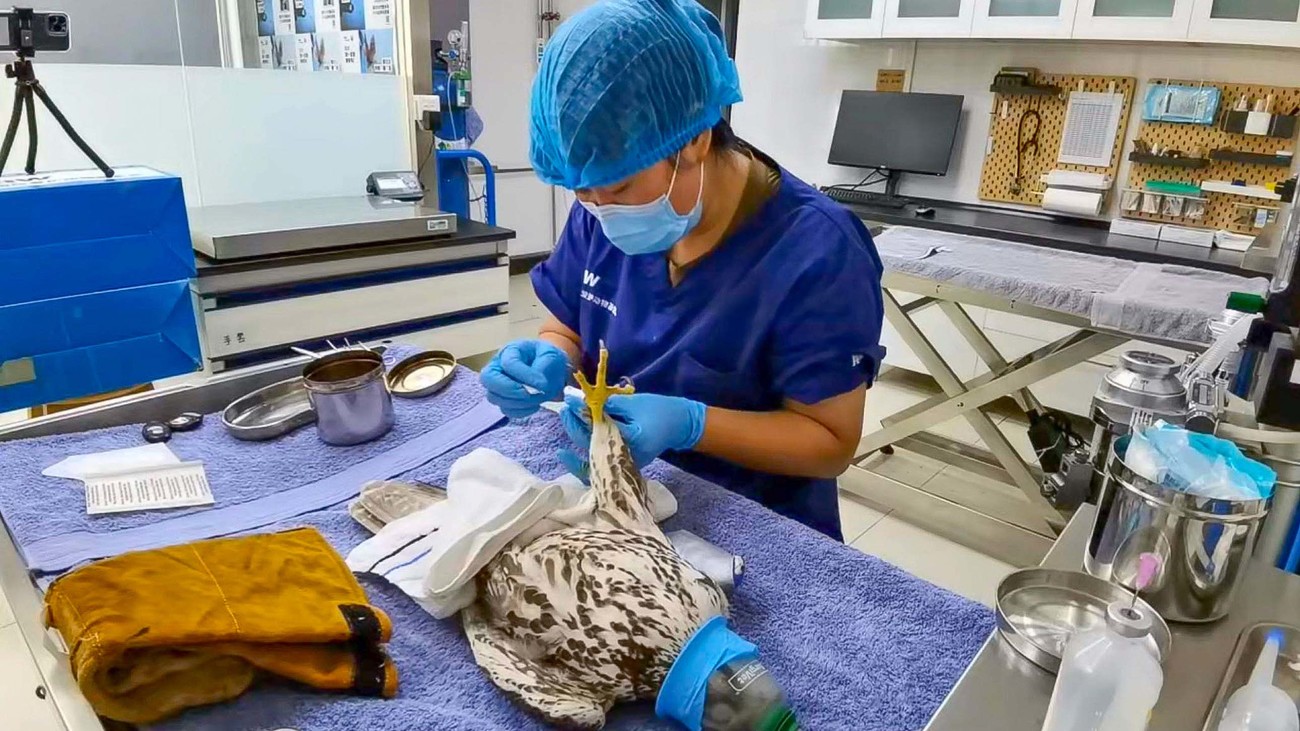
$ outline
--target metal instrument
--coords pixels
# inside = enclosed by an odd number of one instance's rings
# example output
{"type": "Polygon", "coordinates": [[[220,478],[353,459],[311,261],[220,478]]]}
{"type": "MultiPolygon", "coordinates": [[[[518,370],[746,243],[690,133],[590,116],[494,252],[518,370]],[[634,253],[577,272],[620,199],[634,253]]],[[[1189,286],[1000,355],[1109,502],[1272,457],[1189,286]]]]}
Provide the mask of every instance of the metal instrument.
{"type": "Polygon", "coordinates": [[[1114,602],[1135,603],[1154,619],[1148,639],[1157,658],[1163,662],[1170,652],[1171,636],[1168,626],[1147,603],[1119,586],[1081,572],[1047,568],[1030,568],[1012,572],[1000,582],[996,595],[996,609],[999,633],[1015,650],[1035,664],[1052,673],[1057,671],[1067,642],[1074,633],[1092,629],[1106,622],[1107,608],[1114,602]]]}
{"type": "Polygon", "coordinates": [[[743,558],[721,548],[687,530],[676,530],[665,535],[680,557],[703,574],[716,582],[728,597],[732,596],[744,573],[744,562],[743,558]]]}
{"type": "Polygon", "coordinates": [[[1269,499],[1234,501],[1204,498],[1152,483],[1129,469],[1123,460],[1129,437],[1124,437],[1114,442],[1107,461],[1107,479],[1100,499],[1098,516],[1084,559],[1084,568],[1092,575],[1133,589],[1139,573],[1141,554],[1151,552],[1159,558],[1161,567],[1143,596],[1168,621],[1211,622],[1228,614],[1238,585],[1253,554],[1260,528],[1268,513],[1269,499]]]}
{"type": "Polygon", "coordinates": [[[164,421],[160,420],[151,421],[145,424],[142,429],[142,435],[147,443],[164,443],[170,440],[175,432],[185,432],[197,430],[203,423],[203,414],[196,412],[185,412],[164,421]]]}
{"type": "Polygon", "coordinates": [[[1061,458],[1058,470],[1045,475],[1042,488],[1043,495],[1055,506],[1059,508],[1077,507],[1090,497],[1093,471],[1091,451],[1087,445],[1078,445],[1066,452],[1061,458]]]}
{"type": "Polygon", "coordinates": [[[1036,158],[1040,152],[1039,145],[1039,140],[1042,123],[1042,115],[1036,110],[1030,109],[1023,112],[1017,123],[1017,150],[1015,176],[1010,185],[1009,190],[1012,195],[1018,195],[1022,193],[1024,180],[1023,167],[1025,155],[1031,154],[1036,158]]]}
{"type": "Polygon", "coordinates": [[[1185,383],[1188,401],[1186,423],[1186,428],[1192,431],[1207,434],[1214,434],[1225,406],[1226,385],[1220,378],[1210,375],[1197,373],[1191,376],[1185,383]]]}
{"type": "Polygon", "coordinates": [[[1117,438],[1132,433],[1135,420],[1140,425],[1162,420],[1175,425],[1184,425],[1187,414],[1187,392],[1179,377],[1180,366],[1170,358],[1156,353],[1135,350],[1123,353],[1115,367],[1107,374],[1092,401],[1090,417],[1095,426],[1091,447],[1093,470],[1090,500],[1099,497],[1105,478],[1106,462],[1113,441],[1117,438]]]}
{"type": "Polygon", "coordinates": [[[372,533],[378,533],[387,524],[446,499],[446,489],[423,484],[392,481],[373,481],[362,486],[359,497],[349,504],[349,513],[355,520],[372,533]]]}

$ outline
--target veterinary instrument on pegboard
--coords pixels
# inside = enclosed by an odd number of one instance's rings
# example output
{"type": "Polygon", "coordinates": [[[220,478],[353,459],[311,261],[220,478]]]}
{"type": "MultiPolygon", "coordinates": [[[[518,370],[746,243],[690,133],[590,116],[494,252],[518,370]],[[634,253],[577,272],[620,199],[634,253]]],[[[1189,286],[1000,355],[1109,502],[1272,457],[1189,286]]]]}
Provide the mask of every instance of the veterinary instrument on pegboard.
{"type": "Polygon", "coordinates": [[[1042,118],[1038,110],[1030,109],[1022,113],[1018,121],[1016,156],[1016,172],[1010,187],[1010,192],[1014,195],[1022,194],[1023,170],[1024,156],[1032,150],[1033,157],[1037,157],[1040,151],[1039,137],[1042,126],[1042,118]],[[1027,133],[1027,129],[1031,127],[1032,131],[1027,133]],[[1027,120],[1033,123],[1026,125],[1027,120]]]}

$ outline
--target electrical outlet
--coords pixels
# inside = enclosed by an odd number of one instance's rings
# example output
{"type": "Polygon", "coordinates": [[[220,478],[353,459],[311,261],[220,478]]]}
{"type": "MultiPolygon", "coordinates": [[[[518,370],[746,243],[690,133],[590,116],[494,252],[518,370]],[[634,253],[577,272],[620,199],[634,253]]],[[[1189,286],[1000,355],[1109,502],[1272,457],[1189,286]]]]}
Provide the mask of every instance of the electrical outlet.
{"type": "Polygon", "coordinates": [[[431,111],[436,113],[440,111],[440,98],[436,95],[414,95],[414,117],[417,121],[422,119],[425,111],[431,111]]]}

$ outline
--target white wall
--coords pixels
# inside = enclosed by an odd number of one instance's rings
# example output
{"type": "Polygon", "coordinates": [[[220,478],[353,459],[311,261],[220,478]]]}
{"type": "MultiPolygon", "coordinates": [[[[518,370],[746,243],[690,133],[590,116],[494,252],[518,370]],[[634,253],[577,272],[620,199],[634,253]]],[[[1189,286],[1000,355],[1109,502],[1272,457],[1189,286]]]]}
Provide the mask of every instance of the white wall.
{"type": "MultiPolygon", "coordinates": [[[[805,4],[802,0],[745,0],[740,9],[737,60],[746,101],[734,108],[733,121],[738,133],[768,152],[796,174],[815,184],[857,181],[865,171],[826,165],[840,93],[843,89],[872,89],[879,68],[908,68],[912,91],[960,94],[966,96],[963,120],[949,173],[946,177],[905,176],[900,190],[905,194],[972,202],[976,201],[993,96],[987,88],[1001,66],[1032,66],[1043,71],[1132,76],[1139,80],[1139,99],[1147,79],[1168,77],[1300,86],[1300,51],[1166,44],[993,41],[916,41],[914,69],[911,42],[876,41],[845,43],[804,39],[803,25],[805,4]]],[[[1135,109],[1125,139],[1133,139],[1141,118],[1135,109]]],[[[1124,159],[1118,180],[1127,180],[1128,165],[1124,159]]]]}
{"type": "MultiPolygon", "coordinates": [[[[182,176],[188,206],[331,196],[363,193],[365,176],[373,170],[410,168],[402,80],[397,77],[290,73],[274,71],[167,66],[54,64],[37,68],[44,86],[81,135],[111,165],[145,165],[182,176]]],[[[37,170],[88,168],[92,165],[75,147],[41,105],[37,104],[40,136],[37,170]]],[[[26,131],[22,128],[5,172],[20,171],[26,156],[26,131]]],[[[0,83],[0,109],[11,109],[13,86],[0,83]]]]}
{"type": "Polygon", "coordinates": [[[857,181],[865,172],[829,166],[826,161],[842,89],[873,88],[876,70],[885,67],[907,68],[911,61],[912,42],[877,42],[869,44],[851,44],[804,40],[803,25],[806,8],[803,0],[744,0],[739,9],[736,56],[744,101],[732,108],[732,125],[743,138],[770,154],[790,171],[812,183],[823,184],[857,181]]]}
{"type": "MultiPolygon", "coordinates": [[[[499,168],[520,170],[529,168],[529,99],[535,72],[536,0],[469,0],[472,72],[474,77],[474,106],[484,121],[484,132],[474,145],[499,168]]],[[[510,242],[510,254],[514,256],[546,252],[554,246],[552,190],[528,171],[497,174],[497,206],[498,224],[516,231],[518,237],[510,242]]]]}

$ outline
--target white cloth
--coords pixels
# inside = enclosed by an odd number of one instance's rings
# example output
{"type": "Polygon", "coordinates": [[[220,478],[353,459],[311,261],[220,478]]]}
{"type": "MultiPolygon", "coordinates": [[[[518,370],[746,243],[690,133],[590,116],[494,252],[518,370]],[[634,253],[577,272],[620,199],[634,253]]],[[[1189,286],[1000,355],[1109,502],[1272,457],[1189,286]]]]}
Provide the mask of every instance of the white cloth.
{"type": "MultiPolygon", "coordinates": [[[[375,536],[356,547],[346,559],[353,572],[379,574],[413,598],[423,608],[437,618],[449,617],[470,604],[475,598],[474,576],[510,541],[528,542],[558,528],[594,523],[594,501],[585,499],[591,491],[572,475],[552,482],[541,480],[514,461],[492,450],[480,448],[454,462],[449,475],[446,500],[390,523],[375,536]]],[[[676,498],[660,483],[647,480],[652,513],[658,522],[676,513],[676,498]]]]}
{"type": "Polygon", "coordinates": [[[83,481],[98,476],[117,474],[180,464],[181,460],[164,443],[152,443],[146,445],[103,452],[70,456],[42,470],[42,475],[83,481]]]}

